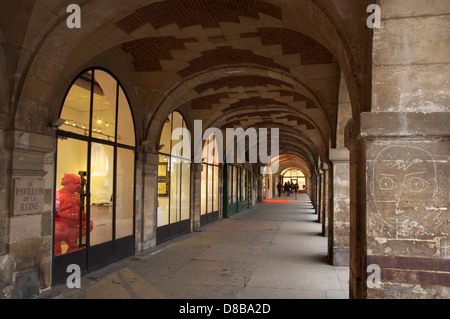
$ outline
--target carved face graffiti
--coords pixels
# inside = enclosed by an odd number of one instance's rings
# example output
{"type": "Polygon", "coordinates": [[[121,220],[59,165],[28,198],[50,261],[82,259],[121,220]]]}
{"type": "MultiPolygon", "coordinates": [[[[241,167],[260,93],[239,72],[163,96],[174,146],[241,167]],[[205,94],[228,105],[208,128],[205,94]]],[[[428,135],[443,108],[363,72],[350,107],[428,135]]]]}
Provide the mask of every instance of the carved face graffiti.
{"type": "Polygon", "coordinates": [[[435,214],[434,199],[438,190],[437,174],[435,162],[430,153],[420,148],[407,146],[392,146],[381,151],[375,159],[370,187],[379,218],[385,226],[396,230],[398,234],[406,235],[415,232],[425,233],[429,231],[429,227],[436,227],[440,221],[430,215],[435,214]]]}

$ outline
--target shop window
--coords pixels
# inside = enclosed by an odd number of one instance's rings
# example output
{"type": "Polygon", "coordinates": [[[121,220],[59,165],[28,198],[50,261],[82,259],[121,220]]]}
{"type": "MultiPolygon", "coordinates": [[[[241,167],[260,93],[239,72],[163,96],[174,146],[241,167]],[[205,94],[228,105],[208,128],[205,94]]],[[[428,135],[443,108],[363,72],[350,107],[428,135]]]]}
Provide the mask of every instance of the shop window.
{"type": "Polygon", "coordinates": [[[224,200],[223,204],[224,208],[223,217],[227,218],[233,215],[251,207],[252,203],[251,189],[252,185],[252,171],[244,168],[244,167],[226,164],[224,168],[224,175],[228,176],[224,181],[224,191],[224,200]]]}
{"type": "MultiPolygon", "coordinates": [[[[90,253],[79,256],[90,256],[87,261],[80,261],[80,264],[86,264],[93,268],[105,261],[111,261],[134,253],[134,231],[133,227],[134,215],[135,151],[135,134],[133,118],[125,92],[117,80],[109,73],[103,70],[91,69],[78,76],[68,91],[60,115],[64,123],[57,132],[58,141],[55,184],[54,247],[55,265],[63,265],[61,257],[77,251],[98,248],[90,253]]],[[[56,273],[65,269],[61,267],[56,273]]]]}
{"type": "Polygon", "coordinates": [[[185,121],[180,113],[176,112],[169,115],[165,122],[161,133],[160,142],[160,149],[158,169],[158,190],[157,241],[159,243],[168,239],[190,231],[190,181],[191,171],[190,139],[187,133],[187,129],[185,121]]]}
{"type": "Polygon", "coordinates": [[[203,163],[202,172],[201,191],[202,189],[201,200],[201,225],[214,221],[218,219],[219,201],[219,158],[216,156],[219,154],[217,141],[212,133],[205,143],[202,154],[203,163]]]}

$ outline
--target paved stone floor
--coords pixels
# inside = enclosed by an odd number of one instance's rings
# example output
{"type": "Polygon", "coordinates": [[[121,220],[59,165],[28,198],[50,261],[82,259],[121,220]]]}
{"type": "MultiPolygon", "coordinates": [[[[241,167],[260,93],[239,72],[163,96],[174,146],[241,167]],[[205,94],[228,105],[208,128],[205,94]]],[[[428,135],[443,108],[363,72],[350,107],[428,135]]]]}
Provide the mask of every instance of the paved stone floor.
{"type": "Polygon", "coordinates": [[[327,238],[321,236],[321,227],[306,195],[301,195],[297,201],[291,196],[289,203],[262,203],[253,208],[232,217],[206,226],[200,231],[177,238],[143,254],[137,255],[86,275],[82,279],[82,289],[69,289],[65,286],[56,287],[43,293],[40,298],[93,299],[253,299],[348,299],[348,267],[333,267],[327,261],[327,238]]]}

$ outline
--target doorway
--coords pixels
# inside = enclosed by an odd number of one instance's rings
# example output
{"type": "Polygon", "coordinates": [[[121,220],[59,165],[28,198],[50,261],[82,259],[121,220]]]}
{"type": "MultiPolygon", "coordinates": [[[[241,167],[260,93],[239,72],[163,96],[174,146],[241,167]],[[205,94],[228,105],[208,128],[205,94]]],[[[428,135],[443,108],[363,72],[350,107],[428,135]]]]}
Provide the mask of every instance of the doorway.
{"type": "Polygon", "coordinates": [[[53,250],[52,285],[64,283],[68,276],[67,267],[73,264],[78,265],[83,273],[97,269],[115,261],[134,254],[134,242],[135,154],[135,135],[133,118],[125,92],[117,80],[107,70],[91,69],[80,74],[72,84],[67,94],[59,118],[64,122],[57,132],[57,149],[55,161],[55,192],[53,226],[53,250]]]}

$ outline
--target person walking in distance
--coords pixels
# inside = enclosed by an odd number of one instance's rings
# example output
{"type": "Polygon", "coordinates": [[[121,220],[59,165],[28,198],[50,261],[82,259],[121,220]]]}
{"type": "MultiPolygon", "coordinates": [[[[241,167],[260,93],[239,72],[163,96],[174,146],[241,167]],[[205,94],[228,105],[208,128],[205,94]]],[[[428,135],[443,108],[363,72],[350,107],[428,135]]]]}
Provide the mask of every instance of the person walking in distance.
{"type": "Polygon", "coordinates": [[[289,196],[290,188],[289,182],[286,182],[284,186],[284,190],[287,198],[289,196]]]}
{"type": "Polygon", "coordinates": [[[281,184],[281,182],[278,182],[277,187],[278,193],[278,197],[281,197],[281,195],[283,187],[281,184]]]}

